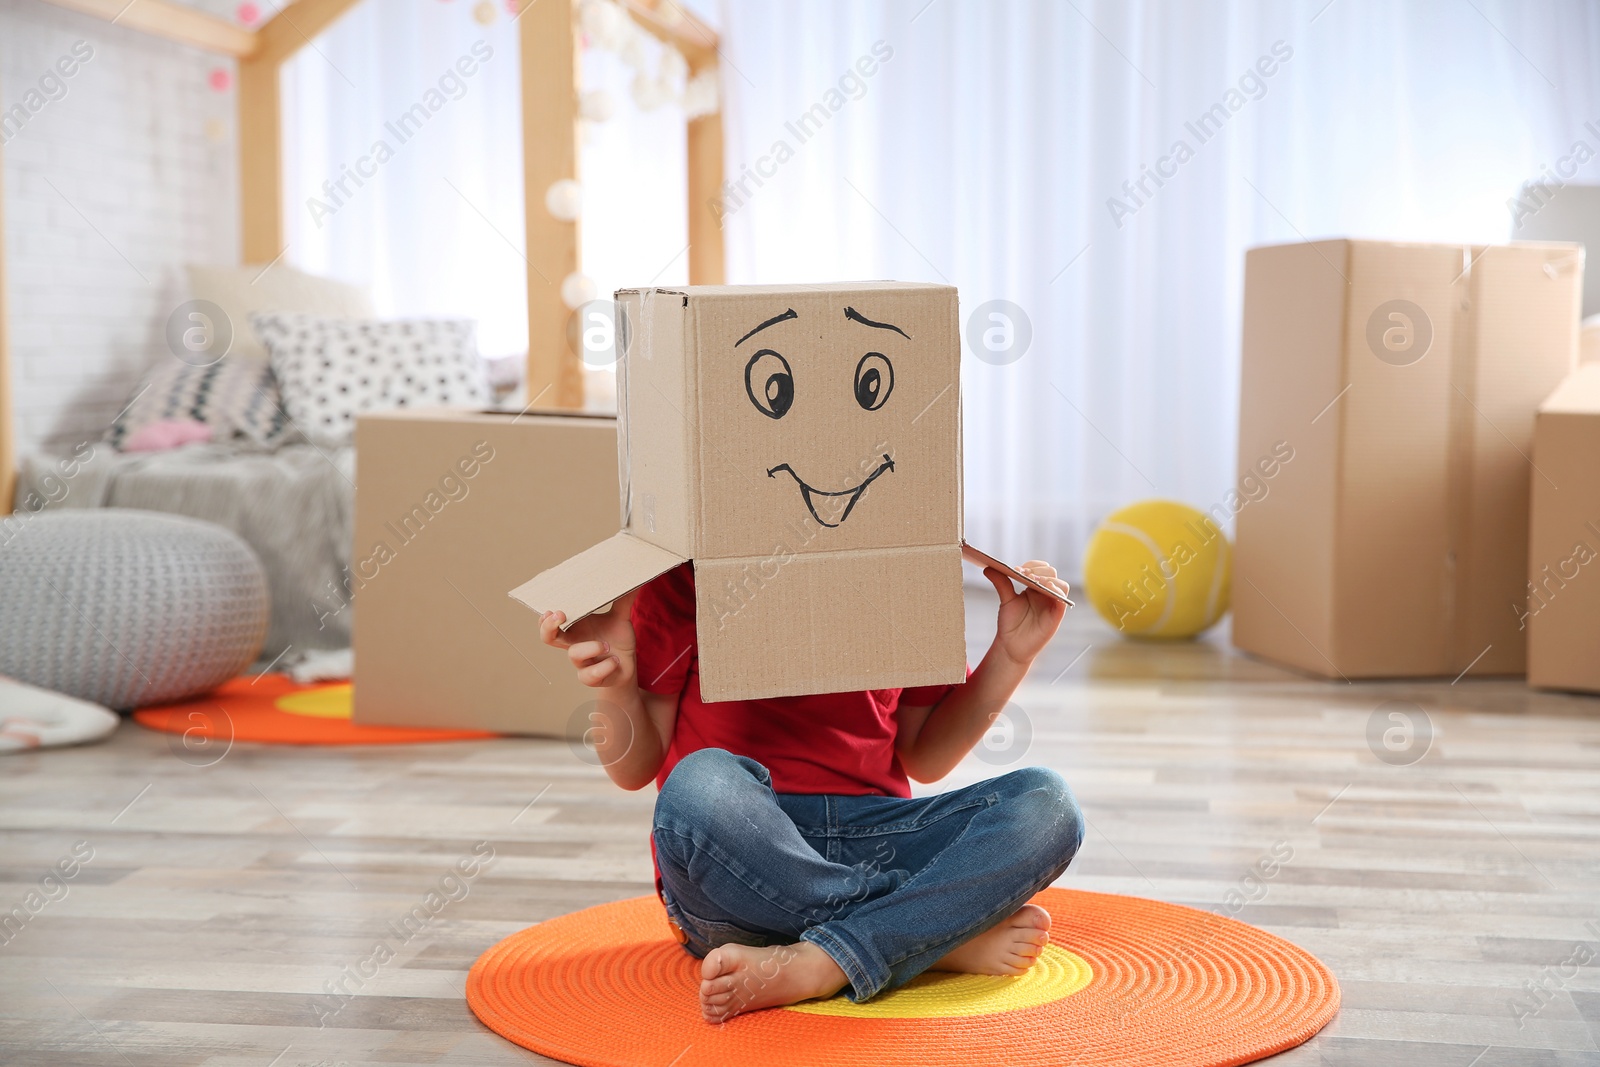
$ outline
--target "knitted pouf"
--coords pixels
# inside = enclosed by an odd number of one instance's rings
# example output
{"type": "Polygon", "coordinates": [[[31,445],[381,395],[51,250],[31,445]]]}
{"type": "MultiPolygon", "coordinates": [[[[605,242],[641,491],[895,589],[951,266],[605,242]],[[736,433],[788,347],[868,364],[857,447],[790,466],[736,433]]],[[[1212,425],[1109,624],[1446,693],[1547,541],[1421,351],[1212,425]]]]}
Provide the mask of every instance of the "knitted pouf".
{"type": "Polygon", "coordinates": [[[13,516],[0,532],[0,674],[114,708],[131,708],[204,693],[239,673],[256,659],[267,631],[269,603],[264,567],[249,546],[231,531],[212,523],[148,511],[108,508],[49,511],[13,516]]]}

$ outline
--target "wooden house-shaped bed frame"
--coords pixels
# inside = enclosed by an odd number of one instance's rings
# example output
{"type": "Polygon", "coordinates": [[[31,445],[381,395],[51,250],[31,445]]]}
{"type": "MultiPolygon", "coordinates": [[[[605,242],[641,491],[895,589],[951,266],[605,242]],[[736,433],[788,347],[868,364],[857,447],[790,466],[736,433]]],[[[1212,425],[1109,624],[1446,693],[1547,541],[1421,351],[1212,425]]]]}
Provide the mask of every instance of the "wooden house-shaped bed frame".
{"type": "MultiPolygon", "coordinates": [[[[582,405],[582,361],[566,342],[569,312],[559,293],[560,280],[580,268],[579,222],[554,219],[544,207],[545,190],[558,179],[578,177],[578,41],[573,0],[524,0],[517,18],[521,64],[529,340],[527,392],[544,406],[574,408],[582,405]]],[[[245,263],[269,264],[284,255],[279,73],[283,64],[361,0],[294,0],[253,30],[169,0],[42,0],[137,30],[234,58],[238,61],[238,127],[242,258],[245,263]]],[[[719,111],[687,123],[689,271],[691,284],[718,284],[724,281],[724,252],[720,227],[709,206],[723,183],[723,136],[719,111]]],[[[716,66],[718,35],[674,0],[619,0],[641,27],[683,53],[692,75],[716,66]]],[[[17,470],[7,337],[4,242],[0,239],[0,515],[11,511],[17,470]]],[[[3,191],[0,187],[0,235],[3,231],[3,191]]]]}

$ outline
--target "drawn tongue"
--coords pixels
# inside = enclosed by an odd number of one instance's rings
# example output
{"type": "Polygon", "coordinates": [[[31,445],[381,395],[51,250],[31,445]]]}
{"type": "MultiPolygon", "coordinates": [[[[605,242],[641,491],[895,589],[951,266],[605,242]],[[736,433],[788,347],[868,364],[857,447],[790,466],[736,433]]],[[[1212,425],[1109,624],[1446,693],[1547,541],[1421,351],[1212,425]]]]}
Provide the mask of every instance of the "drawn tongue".
{"type": "Polygon", "coordinates": [[[844,515],[859,494],[853,493],[841,496],[825,495],[821,493],[814,493],[809,486],[802,486],[802,491],[806,497],[807,504],[819,521],[832,525],[838,525],[842,520],[844,515]]]}

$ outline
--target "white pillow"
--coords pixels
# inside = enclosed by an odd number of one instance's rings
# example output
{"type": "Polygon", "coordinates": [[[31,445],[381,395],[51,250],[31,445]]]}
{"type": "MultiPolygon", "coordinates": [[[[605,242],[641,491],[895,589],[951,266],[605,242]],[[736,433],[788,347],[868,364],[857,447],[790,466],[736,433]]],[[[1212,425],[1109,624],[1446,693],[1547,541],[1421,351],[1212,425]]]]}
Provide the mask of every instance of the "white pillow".
{"type": "Polygon", "coordinates": [[[371,411],[424,406],[481,406],[487,402],[488,392],[483,365],[476,348],[473,320],[357,320],[284,313],[257,313],[249,321],[269,351],[287,416],[312,441],[332,447],[352,442],[356,415],[371,411]]]}
{"type": "Polygon", "coordinates": [[[374,314],[369,296],[363,288],[306,273],[282,263],[272,265],[214,266],[188,266],[187,273],[192,298],[217,304],[229,319],[234,334],[230,354],[266,359],[268,353],[247,323],[253,312],[285,311],[340,318],[371,318],[374,314]]]}

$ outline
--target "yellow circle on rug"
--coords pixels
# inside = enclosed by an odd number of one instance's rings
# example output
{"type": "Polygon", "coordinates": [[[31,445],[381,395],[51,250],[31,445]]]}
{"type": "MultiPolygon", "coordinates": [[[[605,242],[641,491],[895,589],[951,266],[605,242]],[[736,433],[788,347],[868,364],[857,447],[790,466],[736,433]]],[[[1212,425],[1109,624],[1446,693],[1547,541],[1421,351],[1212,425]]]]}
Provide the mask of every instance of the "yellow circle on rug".
{"type": "Polygon", "coordinates": [[[307,690],[282,696],[275,702],[278,709],[293,714],[321,718],[350,720],[352,716],[352,686],[348,683],[307,690]]]}
{"type": "Polygon", "coordinates": [[[1068,997],[1089,985],[1094,976],[1091,966],[1079,956],[1055,945],[1046,945],[1037,961],[1024,975],[1012,977],[926,972],[901,988],[859,1004],[842,996],[788,1006],[786,1010],[810,1014],[857,1018],[894,1018],[901,1019],[976,1016],[1042,1006],[1068,997]]]}

